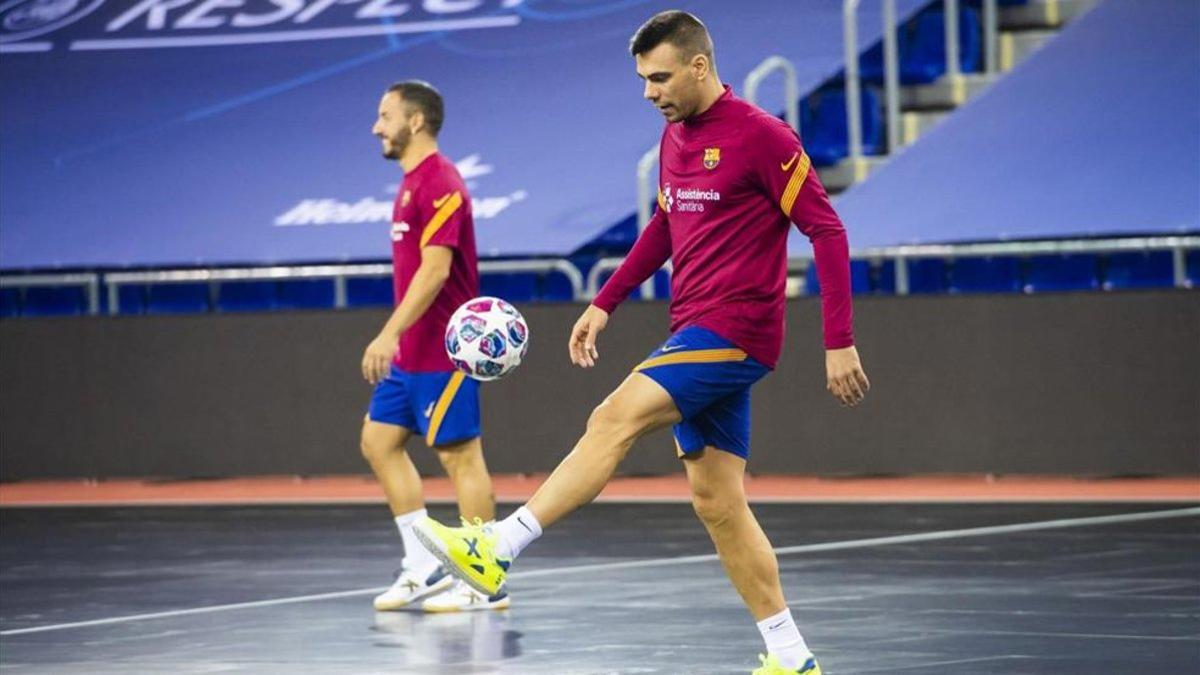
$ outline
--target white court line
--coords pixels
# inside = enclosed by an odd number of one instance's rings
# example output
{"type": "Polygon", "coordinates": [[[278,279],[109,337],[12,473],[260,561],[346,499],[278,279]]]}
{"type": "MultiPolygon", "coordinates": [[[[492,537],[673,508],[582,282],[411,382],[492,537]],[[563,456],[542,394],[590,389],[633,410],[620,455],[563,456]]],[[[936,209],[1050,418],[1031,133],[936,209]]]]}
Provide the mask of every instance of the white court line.
{"type": "MultiPolygon", "coordinates": [[[[831,551],[994,535],[1110,524],[1200,516],[1200,507],[1192,508],[1043,521],[930,532],[775,548],[777,555],[831,551]]],[[[8,636],[183,616],[241,609],[264,607],[375,594],[382,592],[385,586],[335,592],[134,615],[0,631],[0,636],[8,636]]],[[[519,579],[604,570],[631,569],[675,565],[719,560],[716,554],[697,555],[581,565],[535,570],[519,573],[519,579]]]]}
{"type": "Polygon", "coordinates": [[[260,32],[241,34],[178,37],[128,38],[78,40],[71,43],[70,49],[75,51],[244,45],[375,36],[383,35],[503,27],[520,24],[520,17],[516,15],[451,20],[436,20],[323,29],[260,32]]]}

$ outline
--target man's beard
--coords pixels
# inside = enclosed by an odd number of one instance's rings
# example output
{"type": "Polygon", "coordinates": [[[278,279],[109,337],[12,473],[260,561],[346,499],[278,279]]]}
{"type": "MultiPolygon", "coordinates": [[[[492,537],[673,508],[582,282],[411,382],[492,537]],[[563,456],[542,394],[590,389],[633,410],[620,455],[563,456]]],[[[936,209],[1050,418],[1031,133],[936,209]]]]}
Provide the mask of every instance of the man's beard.
{"type": "Polygon", "coordinates": [[[396,137],[389,139],[389,150],[383,152],[383,157],[388,160],[393,161],[400,159],[408,145],[411,139],[411,134],[405,129],[396,137]]]}

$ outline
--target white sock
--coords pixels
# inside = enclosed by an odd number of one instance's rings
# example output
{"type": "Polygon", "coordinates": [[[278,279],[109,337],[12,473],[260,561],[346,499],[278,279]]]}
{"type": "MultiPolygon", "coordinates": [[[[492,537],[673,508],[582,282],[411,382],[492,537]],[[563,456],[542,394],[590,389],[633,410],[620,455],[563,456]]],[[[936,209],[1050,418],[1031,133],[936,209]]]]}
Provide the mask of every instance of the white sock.
{"type": "Polygon", "coordinates": [[[542,535],[542,528],[537,519],[527,507],[523,506],[495,526],[495,530],[498,537],[497,553],[499,557],[511,559],[515,559],[525,547],[542,535]]]}
{"type": "Polygon", "coordinates": [[[418,510],[395,516],[394,521],[399,531],[403,544],[405,555],[403,561],[403,565],[418,575],[431,573],[441,563],[418,540],[413,529],[414,524],[427,517],[427,510],[423,508],[418,510]]]}
{"type": "Polygon", "coordinates": [[[784,611],[756,623],[766,644],[769,655],[774,655],[782,667],[792,669],[798,669],[813,655],[809,649],[794,622],[790,609],[785,607],[784,611]]]}

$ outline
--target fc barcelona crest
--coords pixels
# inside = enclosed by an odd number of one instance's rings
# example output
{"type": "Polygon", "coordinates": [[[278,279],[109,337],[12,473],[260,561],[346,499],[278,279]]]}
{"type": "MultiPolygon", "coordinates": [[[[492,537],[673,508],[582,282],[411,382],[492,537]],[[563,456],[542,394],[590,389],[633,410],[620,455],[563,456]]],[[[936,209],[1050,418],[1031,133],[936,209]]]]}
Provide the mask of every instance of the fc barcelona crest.
{"type": "Polygon", "coordinates": [[[704,168],[711,170],[717,167],[720,162],[721,157],[720,148],[706,148],[703,161],[704,168]]]}
{"type": "Polygon", "coordinates": [[[402,194],[401,203],[401,208],[407,207],[411,200],[411,191],[405,189],[402,194]]]}

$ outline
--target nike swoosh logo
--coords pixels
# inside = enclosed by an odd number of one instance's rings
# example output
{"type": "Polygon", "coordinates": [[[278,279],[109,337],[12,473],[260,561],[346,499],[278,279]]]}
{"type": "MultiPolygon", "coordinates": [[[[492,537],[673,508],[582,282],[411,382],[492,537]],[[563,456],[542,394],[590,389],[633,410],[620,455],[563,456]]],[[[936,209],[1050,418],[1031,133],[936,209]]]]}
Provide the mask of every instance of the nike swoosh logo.
{"type": "Polygon", "coordinates": [[[440,208],[452,197],[453,193],[451,192],[438,199],[435,199],[433,203],[434,208],[440,208]]]}
{"type": "Polygon", "coordinates": [[[769,626],[768,630],[773,630],[778,628],[782,626],[786,623],[786,619],[772,626],[769,626]]]}
{"type": "Polygon", "coordinates": [[[797,151],[789,161],[785,163],[781,163],[781,167],[782,171],[787,172],[792,166],[801,154],[797,151]]]}
{"type": "Polygon", "coordinates": [[[523,521],[519,515],[517,519],[519,523],[520,524],[531,533],[532,533],[532,529],[526,524],[523,521]]]}
{"type": "Polygon", "coordinates": [[[664,353],[681,349],[686,347],[686,345],[673,345],[669,346],[663,346],[659,351],[664,353]]]}
{"type": "Polygon", "coordinates": [[[432,401],[427,407],[424,412],[424,417],[431,417],[434,408],[434,404],[432,401]]]}

